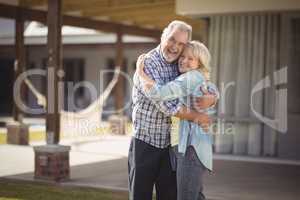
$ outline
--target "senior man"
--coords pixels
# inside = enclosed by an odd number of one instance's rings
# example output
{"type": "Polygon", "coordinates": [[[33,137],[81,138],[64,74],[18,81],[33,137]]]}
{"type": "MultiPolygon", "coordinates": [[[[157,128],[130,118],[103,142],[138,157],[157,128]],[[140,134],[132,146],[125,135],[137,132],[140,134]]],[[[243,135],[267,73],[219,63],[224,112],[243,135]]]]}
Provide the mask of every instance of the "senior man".
{"type": "MultiPolygon", "coordinates": [[[[176,200],[177,193],[176,188],[176,174],[171,167],[169,150],[170,146],[171,116],[176,116],[182,119],[191,120],[201,124],[209,124],[211,120],[206,114],[202,114],[188,109],[177,100],[169,101],[160,103],[154,102],[147,98],[143,92],[136,74],[135,73],[133,92],[132,96],[133,100],[133,111],[132,115],[133,123],[133,129],[134,133],[131,141],[128,158],[129,188],[129,194],[130,200],[152,200],[152,195],[154,184],[156,191],[156,198],[159,200],[176,200]]],[[[177,61],[187,42],[191,40],[192,30],[191,26],[181,21],[173,21],[163,31],[160,44],[147,55],[149,55],[145,62],[144,71],[155,81],[160,84],[164,84],[175,79],[179,74],[177,61]]],[[[213,98],[206,98],[201,100],[200,104],[204,107],[206,105],[210,105],[215,102],[213,98]]]]}

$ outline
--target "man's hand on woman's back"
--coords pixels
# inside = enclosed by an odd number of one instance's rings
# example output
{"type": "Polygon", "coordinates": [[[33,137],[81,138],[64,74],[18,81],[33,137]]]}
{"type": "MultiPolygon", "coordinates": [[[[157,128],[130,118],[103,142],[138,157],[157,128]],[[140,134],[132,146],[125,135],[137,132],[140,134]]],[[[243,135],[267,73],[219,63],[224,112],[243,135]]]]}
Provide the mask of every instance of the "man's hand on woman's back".
{"type": "Polygon", "coordinates": [[[175,116],[181,119],[183,119],[187,120],[192,121],[202,127],[205,131],[209,130],[209,128],[212,122],[212,119],[208,114],[197,112],[184,106],[182,106],[180,110],[179,110],[175,116]]]}
{"type": "Polygon", "coordinates": [[[216,104],[218,97],[218,95],[210,92],[206,89],[203,88],[205,87],[200,87],[201,91],[203,94],[203,96],[199,97],[192,97],[192,105],[193,109],[200,112],[201,111],[210,107],[214,106],[216,104]]]}

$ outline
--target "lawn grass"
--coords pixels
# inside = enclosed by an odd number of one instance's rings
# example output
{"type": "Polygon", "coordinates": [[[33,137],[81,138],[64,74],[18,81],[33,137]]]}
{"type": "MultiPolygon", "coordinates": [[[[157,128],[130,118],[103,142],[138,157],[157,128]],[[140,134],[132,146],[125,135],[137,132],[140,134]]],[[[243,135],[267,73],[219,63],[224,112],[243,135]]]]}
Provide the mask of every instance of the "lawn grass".
{"type": "Polygon", "coordinates": [[[66,186],[62,186],[46,184],[36,183],[31,183],[20,181],[14,181],[0,180],[0,200],[61,200],[59,199],[68,200],[87,200],[85,199],[92,200],[128,200],[128,192],[124,191],[113,191],[101,189],[86,188],[66,186]]]}
{"type": "MultiPolygon", "coordinates": [[[[29,136],[29,140],[30,142],[37,141],[45,141],[46,139],[46,135],[45,131],[30,131],[29,136]]],[[[98,136],[110,133],[111,132],[109,127],[100,127],[102,128],[98,128],[95,133],[95,136],[98,136]]],[[[0,133],[0,145],[2,144],[6,144],[6,137],[7,137],[5,133],[0,133]]],[[[126,132],[129,134],[133,133],[132,132],[132,124],[130,123],[128,123],[126,127],[126,132]]],[[[60,138],[65,138],[63,139],[70,138],[74,138],[74,135],[68,136],[63,135],[65,134],[60,134],[63,136],[60,138]]]]}
{"type": "Polygon", "coordinates": [[[6,144],[6,134],[0,134],[0,144],[6,144]]]}
{"type": "MultiPolygon", "coordinates": [[[[29,133],[29,141],[40,141],[45,140],[46,136],[45,132],[43,131],[33,131],[29,133]]],[[[6,142],[7,136],[5,132],[5,134],[1,133],[0,136],[0,144],[4,144],[8,143],[6,142]]]]}
{"type": "Polygon", "coordinates": [[[44,131],[33,131],[29,133],[29,141],[39,141],[46,140],[46,132],[44,131]]]}

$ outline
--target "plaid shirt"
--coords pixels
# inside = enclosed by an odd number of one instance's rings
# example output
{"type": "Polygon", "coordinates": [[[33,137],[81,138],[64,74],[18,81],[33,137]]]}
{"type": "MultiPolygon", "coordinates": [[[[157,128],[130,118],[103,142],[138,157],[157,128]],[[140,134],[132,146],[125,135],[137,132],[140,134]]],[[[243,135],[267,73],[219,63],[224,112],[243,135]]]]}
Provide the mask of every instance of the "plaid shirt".
{"type": "MultiPolygon", "coordinates": [[[[178,100],[159,102],[155,102],[147,97],[141,88],[138,77],[135,73],[134,78],[134,85],[132,93],[133,105],[133,110],[132,117],[133,121],[134,137],[147,143],[158,148],[164,148],[170,145],[171,120],[171,116],[177,113],[181,106],[178,100]]],[[[167,63],[160,52],[160,45],[149,53],[150,57],[146,58],[144,64],[145,64],[144,71],[148,75],[159,84],[163,85],[175,79],[179,74],[177,63],[167,63]]]]}

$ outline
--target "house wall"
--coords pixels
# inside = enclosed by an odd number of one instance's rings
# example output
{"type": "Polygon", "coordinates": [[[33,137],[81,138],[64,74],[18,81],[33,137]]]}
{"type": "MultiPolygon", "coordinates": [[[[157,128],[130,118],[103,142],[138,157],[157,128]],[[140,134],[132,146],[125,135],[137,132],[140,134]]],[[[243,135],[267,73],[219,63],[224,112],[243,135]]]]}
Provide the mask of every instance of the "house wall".
{"type": "Polygon", "coordinates": [[[224,154],[247,155],[299,160],[300,144],[299,123],[300,119],[299,104],[299,77],[299,37],[300,13],[282,13],[251,15],[219,15],[210,17],[209,44],[209,48],[212,54],[213,80],[217,83],[221,93],[221,97],[218,109],[218,114],[223,118],[225,122],[233,124],[234,131],[231,135],[226,132],[226,125],[215,138],[215,146],[216,152],[224,154]],[[230,85],[229,83],[234,83],[227,91],[225,88],[230,85]],[[268,78],[270,85],[266,82],[260,82],[268,78]],[[257,90],[259,84],[261,89],[257,90]]]}
{"type": "MultiPolygon", "coordinates": [[[[104,76],[104,80],[100,77],[101,73],[108,68],[107,64],[109,59],[115,59],[115,49],[114,45],[110,44],[100,44],[96,45],[65,45],[63,49],[63,58],[68,59],[72,59],[79,58],[84,60],[84,81],[87,81],[93,85],[96,89],[98,93],[97,95],[101,94],[109,81],[107,75],[104,76]]],[[[127,64],[126,73],[128,74],[126,84],[125,100],[126,106],[125,114],[129,116],[131,115],[130,108],[131,110],[131,89],[132,85],[131,83],[135,68],[135,63],[137,58],[140,54],[148,51],[156,46],[156,44],[150,43],[143,43],[139,44],[126,44],[124,50],[124,58],[127,64]]],[[[43,59],[45,59],[47,55],[45,46],[33,46],[29,48],[28,59],[29,59],[28,66],[32,65],[36,68],[41,68],[43,64],[43,59]]],[[[105,107],[105,110],[114,110],[114,99],[112,94],[110,96],[105,107]]],[[[37,78],[33,78],[33,80],[40,91],[44,90],[42,82],[46,79],[37,78]]],[[[84,102],[84,106],[87,106],[91,101],[89,93],[86,89],[85,94],[82,100],[84,102]]],[[[29,101],[33,106],[37,106],[35,102],[36,102],[35,97],[29,94],[29,101]]],[[[104,117],[108,117],[105,114],[104,117]]]]}
{"type": "MultiPolygon", "coordinates": [[[[101,80],[100,75],[101,71],[109,69],[107,65],[109,59],[115,59],[115,48],[114,44],[84,44],[80,45],[64,45],[63,50],[63,59],[84,59],[84,74],[83,81],[86,81],[92,84],[97,90],[97,95],[102,93],[109,81],[109,75],[104,75],[104,80],[101,80]]],[[[131,114],[131,89],[132,85],[131,82],[135,69],[135,63],[139,55],[148,51],[157,46],[157,44],[151,43],[126,43],[124,46],[124,59],[126,60],[127,66],[125,71],[128,75],[126,79],[126,86],[125,99],[124,103],[127,105],[125,112],[129,117],[131,114]]],[[[26,45],[27,69],[45,69],[45,64],[47,56],[47,52],[46,45],[26,45]]],[[[46,78],[38,75],[34,75],[29,78],[38,91],[45,95],[46,89],[46,78]]],[[[0,48],[0,59],[14,59],[14,47],[10,45],[2,45],[0,48]]],[[[40,108],[35,97],[31,92],[28,92],[28,104],[30,108],[40,108]]],[[[84,96],[81,100],[83,108],[87,106],[92,102],[89,93],[85,88],[84,96]]],[[[112,111],[114,110],[114,98],[111,94],[104,109],[112,111]]],[[[105,118],[109,114],[104,114],[105,118]]]]}
{"type": "Polygon", "coordinates": [[[250,0],[252,1],[246,0],[208,0],[210,1],[204,0],[176,0],[176,13],[184,15],[194,15],[203,16],[207,15],[240,13],[259,12],[281,11],[300,10],[300,1],[298,0],[250,0]]]}

